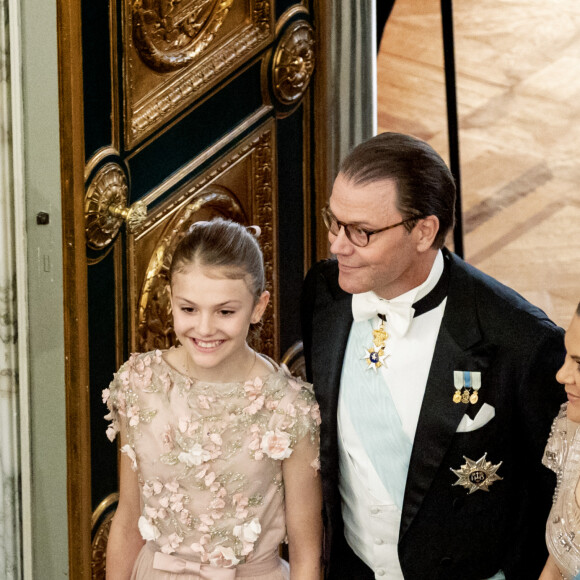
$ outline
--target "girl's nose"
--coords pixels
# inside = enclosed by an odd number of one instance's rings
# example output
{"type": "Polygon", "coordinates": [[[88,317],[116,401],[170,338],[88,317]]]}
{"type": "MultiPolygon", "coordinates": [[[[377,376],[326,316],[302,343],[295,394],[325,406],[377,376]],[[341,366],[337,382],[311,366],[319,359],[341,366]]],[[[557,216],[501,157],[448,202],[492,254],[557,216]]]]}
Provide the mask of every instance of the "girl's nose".
{"type": "Polygon", "coordinates": [[[213,318],[211,314],[202,314],[199,319],[198,332],[203,336],[211,336],[214,331],[214,327],[213,318]]]}

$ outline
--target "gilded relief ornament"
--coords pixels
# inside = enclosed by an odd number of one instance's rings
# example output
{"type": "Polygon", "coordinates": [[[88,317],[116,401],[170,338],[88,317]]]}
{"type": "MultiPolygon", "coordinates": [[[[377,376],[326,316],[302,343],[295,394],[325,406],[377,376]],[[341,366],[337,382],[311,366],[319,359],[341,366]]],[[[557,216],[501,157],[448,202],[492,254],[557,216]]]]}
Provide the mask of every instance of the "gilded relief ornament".
{"type": "Polygon", "coordinates": [[[101,501],[93,513],[91,525],[92,531],[91,577],[92,580],[105,580],[106,572],[106,550],[112,521],[118,502],[119,496],[118,492],[114,492],[101,501]]]}
{"type": "Polygon", "coordinates": [[[504,479],[496,474],[497,471],[503,462],[494,465],[490,462],[486,460],[486,454],[478,460],[474,461],[464,456],[466,463],[462,465],[460,469],[456,470],[451,468],[451,471],[459,478],[452,486],[460,485],[468,489],[469,494],[473,493],[478,490],[489,491],[489,487],[493,482],[504,479]]]}
{"type": "Polygon", "coordinates": [[[274,41],[274,0],[123,0],[122,25],[124,42],[122,58],[123,76],[123,108],[124,144],[126,149],[131,149],[218,84],[234,71],[242,71],[241,67],[274,41]]]}
{"type": "Polygon", "coordinates": [[[173,71],[186,67],[198,57],[210,44],[226,19],[234,0],[134,0],[132,7],[133,39],[137,50],[142,60],[150,67],[159,72],[173,71]]]}
{"type": "Polygon", "coordinates": [[[315,67],[314,40],[314,31],[308,22],[301,20],[290,26],[281,39],[274,55],[272,72],[273,94],[282,105],[293,105],[301,100],[308,86],[315,67]]]}

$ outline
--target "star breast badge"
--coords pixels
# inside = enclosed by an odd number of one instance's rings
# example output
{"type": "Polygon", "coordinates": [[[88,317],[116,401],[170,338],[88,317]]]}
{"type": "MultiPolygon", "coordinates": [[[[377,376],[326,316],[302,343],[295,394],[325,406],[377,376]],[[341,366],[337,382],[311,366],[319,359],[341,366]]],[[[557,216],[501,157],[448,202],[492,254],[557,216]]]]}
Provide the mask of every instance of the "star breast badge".
{"type": "Polygon", "coordinates": [[[376,371],[385,364],[385,360],[387,357],[384,350],[385,344],[389,336],[385,329],[385,317],[380,315],[381,321],[378,327],[372,331],[373,333],[373,345],[369,348],[365,348],[365,355],[361,358],[367,362],[367,369],[374,369],[376,371]]]}
{"type": "Polygon", "coordinates": [[[503,462],[494,465],[490,462],[485,460],[487,453],[478,460],[474,461],[464,456],[466,463],[462,465],[460,469],[456,470],[451,467],[451,471],[459,478],[452,486],[460,485],[468,489],[469,494],[473,493],[478,490],[489,491],[489,487],[493,482],[504,479],[496,474],[497,471],[503,462]]]}
{"type": "Polygon", "coordinates": [[[367,368],[372,368],[376,371],[385,364],[385,360],[388,355],[385,354],[383,347],[376,347],[374,346],[368,349],[365,349],[365,355],[363,358],[366,362],[368,366],[367,368]]]}

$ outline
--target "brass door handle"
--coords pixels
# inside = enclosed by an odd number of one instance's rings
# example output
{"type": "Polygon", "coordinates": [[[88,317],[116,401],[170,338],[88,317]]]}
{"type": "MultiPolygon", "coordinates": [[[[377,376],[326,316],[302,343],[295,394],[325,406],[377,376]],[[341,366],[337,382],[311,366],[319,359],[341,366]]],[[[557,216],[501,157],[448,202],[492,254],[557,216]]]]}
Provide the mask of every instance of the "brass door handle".
{"type": "Polygon", "coordinates": [[[85,225],[87,245],[94,250],[100,250],[108,246],[116,237],[123,223],[126,222],[128,231],[131,232],[145,221],[147,216],[147,205],[142,201],[138,201],[127,207],[128,193],[128,186],[125,172],[117,163],[109,162],[102,166],[97,172],[87,187],[85,198],[85,225]]]}
{"type": "Polygon", "coordinates": [[[127,227],[129,231],[133,231],[136,227],[144,222],[147,216],[147,206],[145,202],[141,201],[137,201],[132,205],[128,207],[116,206],[109,206],[108,209],[110,216],[119,217],[127,223],[127,227]]]}

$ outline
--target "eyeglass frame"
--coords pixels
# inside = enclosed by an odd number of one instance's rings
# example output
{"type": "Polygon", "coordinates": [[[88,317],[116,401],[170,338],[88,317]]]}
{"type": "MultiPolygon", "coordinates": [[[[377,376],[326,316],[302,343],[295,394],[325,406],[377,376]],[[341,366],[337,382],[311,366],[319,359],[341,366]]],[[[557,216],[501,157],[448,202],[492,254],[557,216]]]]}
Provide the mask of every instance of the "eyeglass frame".
{"type": "Polygon", "coordinates": [[[338,235],[341,227],[344,228],[345,234],[348,240],[354,245],[358,247],[365,247],[369,245],[370,241],[370,236],[392,229],[410,222],[422,219],[421,216],[413,216],[405,219],[395,224],[374,230],[368,230],[359,226],[355,226],[355,224],[343,222],[337,219],[331,211],[328,204],[322,208],[322,217],[325,225],[331,234],[331,223],[335,221],[338,227],[338,232],[331,235],[338,235]],[[350,227],[356,227],[366,234],[366,243],[363,245],[357,243],[351,238],[350,227]]]}

